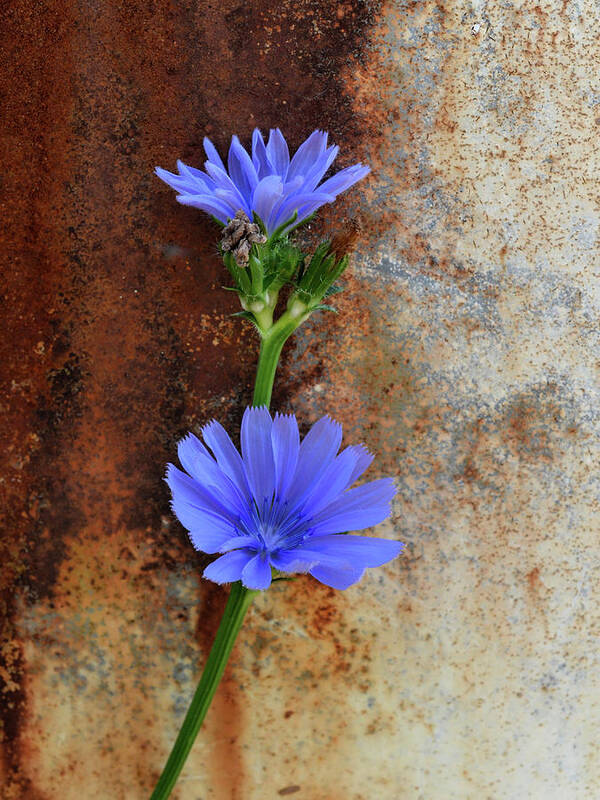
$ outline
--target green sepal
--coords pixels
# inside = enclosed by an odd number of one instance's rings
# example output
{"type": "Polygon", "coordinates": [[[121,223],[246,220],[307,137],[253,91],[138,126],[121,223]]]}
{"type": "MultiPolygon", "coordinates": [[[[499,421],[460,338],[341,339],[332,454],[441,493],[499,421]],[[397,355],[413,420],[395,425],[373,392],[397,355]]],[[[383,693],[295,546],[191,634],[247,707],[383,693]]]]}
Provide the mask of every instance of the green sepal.
{"type": "Polygon", "coordinates": [[[261,219],[254,209],[252,212],[252,217],[254,224],[258,225],[263,235],[267,235],[267,231],[266,226],[261,219]]]}
{"type": "Polygon", "coordinates": [[[222,252],[223,260],[233,279],[239,290],[242,294],[252,294],[252,287],[248,276],[246,270],[239,267],[236,263],[232,253],[228,251],[222,252]]]}
{"type": "Polygon", "coordinates": [[[299,268],[296,283],[296,294],[313,309],[323,298],[340,292],[341,288],[334,286],[334,282],[338,279],[348,265],[348,257],[344,256],[338,260],[336,253],[331,251],[332,243],[326,239],[317,246],[308,264],[302,263],[299,268]]]}
{"type": "Polygon", "coordinates": [[[274,285],[278,289],[292,280],[299,263],[305,255],[297,247],[289,242],[286,237],[263,245],[261,254],[263,261],[264,276],[265,276],[263,287],[274,285]]]}
{"type": "Polygon", "coordinates": [[[210,217],[219,227],[224,228],[226,227],[226,223],[224,223],[213,215],[209,215],[210,217]]]}
{"type": "Polygon", "coordinates": [[[249,258],[248,270],[249,270],[251,277],[252,294],[259,296],[263,293],[263,276],[264,278],[263,266],[258,257],[251,251],[249,258]]]}
{"type": "Polygon", "coordinates": [[[306,260],[304,257],[299,264],[298,269],[296,280],[296,285],[299,285],[301,282],[306,270],[306,260]]]}
{"type": "Polygon", "coordinates": [[[259,333],[261,333],[261,330],[259,326],[253,313],[249,311],[243,310],[241,311],[232,313],[230,316],[244,319],[250,322],[259,333]]]}
{"type": "Polygon", "coordinates": [[[319,304],[311,308],[311,311],[323,310],[330,311],[337,314],[339,313],[336,308],[326,304],[319,304]]]}
{"type": "Polygon", "coordinates": [[[301,288],[297,287],[294,292],[292,296],[296,296],[308,307],[314,299],[310,293],[301,288]]]}
{"type": "MultiPolygon", "coordinates": [[[[291,224],[295,222],[298,216],[297,209],[292,216],[287,220],[276,228],[274,232],[270,235],[269,240],[270,242],[274,241],[279,238],[285,229],[291,224]]],[[[294,228],[290,229],[293,230],[294,228]]]]}
{"type": "Polygon", "coordinates": [[[277,277],[277,273],[271,273],[271,274],[265,277],[263,281],[263,291],[266,291],[273,283],[277,277]]]}

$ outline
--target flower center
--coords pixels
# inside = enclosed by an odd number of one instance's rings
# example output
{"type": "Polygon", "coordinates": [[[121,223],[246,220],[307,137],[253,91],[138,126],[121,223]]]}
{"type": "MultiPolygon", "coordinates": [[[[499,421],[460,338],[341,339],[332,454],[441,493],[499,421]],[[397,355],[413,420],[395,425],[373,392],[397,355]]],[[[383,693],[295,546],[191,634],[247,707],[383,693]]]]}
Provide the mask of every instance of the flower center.
{"type": "Polygon", "coordinates": [[[296,546],[303,538],[308,529],[309,520],[299,512],[288,515],[289,505],[287,501],[281,502],[275,498],[272,502],[264,501],[262,509],[256,509],[254,521],[256,534],[263,544],[266,550],[270,552],[283,548],[290,548],[296,546]]]}

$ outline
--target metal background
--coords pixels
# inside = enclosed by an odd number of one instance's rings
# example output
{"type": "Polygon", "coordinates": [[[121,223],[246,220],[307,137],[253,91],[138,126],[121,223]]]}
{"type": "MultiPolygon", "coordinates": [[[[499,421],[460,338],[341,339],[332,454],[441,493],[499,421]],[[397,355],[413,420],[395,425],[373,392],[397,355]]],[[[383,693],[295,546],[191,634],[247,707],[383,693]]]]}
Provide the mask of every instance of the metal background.
{"type": "Polygon", "coordinates": [[[177,157],[199,166],[205,133],[223,150],[234,132],[247,143],[253,127],[280,126],[295,148],[315,127],[326,128],[341,147],[340,166],[362,160],[374,167],[370,178],[321,215],[307,235],[315,240],[359,217],[363,232],[339,302],[340,315],[314,316],[285,351],[272,407],[296,411],[304,428],[327,411],[343,422],[347,442],[365,441],[377,455],[370,477],[397,474],[400,489],[393,522],[379,530],[408,542],[407,555],[339,594],[306,577],[270,591],[253,606],[232,663],[175,794],[179,800],[297,800],[600,798],[598,668],[598,190],[600,111],[600,9],[594,0],[349,3],[310,0],[66,2],[11,0],[1,10],[3,333],[0,342],[4,509],[0,568],[3,588],[2,689],[3,799],[147,798],[183,717],[224,605],[225,591],[200,579],[203,564],[170,512],[162,473],[180,435],[215,416],[235,433],[251,393],[257,343],[251,331],[228,315],[237,309],[215,250],[215,228],[202,213],[176,205],[173,192],[152,176],[155,164],[173,168],[177,157]]]}

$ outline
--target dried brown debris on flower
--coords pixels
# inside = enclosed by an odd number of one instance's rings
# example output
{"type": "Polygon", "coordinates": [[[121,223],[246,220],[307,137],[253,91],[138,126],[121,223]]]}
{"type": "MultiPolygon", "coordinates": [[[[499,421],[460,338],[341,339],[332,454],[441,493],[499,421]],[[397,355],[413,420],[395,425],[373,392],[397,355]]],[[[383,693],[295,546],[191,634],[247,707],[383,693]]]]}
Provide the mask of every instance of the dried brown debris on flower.
{"type": "Polygon", "coordinates": [[[350,219],[342,232],[335,234],[331,242],[330,249],[330,253],[335,253],[338,259],[339,259],[351,253],[361,233],[361,225],[357,219],[350,219]]]}
{"type": "Polygon", "coordinates": [[[245,267],[248,265],[250,251],[253,244],[262,244],[267,241],[266,237],[262,234],[258,225],[251,222],[249,218],[243,210],[239,210],[224,229],[220,243],[222,250],[231,252],[238,266],[245,267]]]}

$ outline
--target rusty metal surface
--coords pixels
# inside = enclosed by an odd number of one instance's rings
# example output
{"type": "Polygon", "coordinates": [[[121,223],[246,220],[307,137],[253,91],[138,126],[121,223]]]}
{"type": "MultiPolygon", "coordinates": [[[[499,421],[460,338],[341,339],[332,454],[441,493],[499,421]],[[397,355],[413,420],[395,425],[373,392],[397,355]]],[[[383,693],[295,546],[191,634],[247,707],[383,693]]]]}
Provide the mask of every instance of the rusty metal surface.
{"type": "Polygon", "coordinates": [[[322,235],[350,216],[360,216],[363,232],[337,316],[315,318],[286,350],[273,407],[294,410],[307,425],[327,410],[343,422],[348,441],[364,440],[378,454],[373,474],[397,474],[400,492],[393,523],[409,554],[341,594],[306,578],[270,591],[254,605],[229,671],[174,796],[181,800],[260,800],[288,796],[317,800],[594,797],[600,795],[598,672],[598,132],[600,128],[600,11],[592,0],[348,3],[179,2],[73,3],[17,0],[1,9],[3,319],[5,334],[0,341],[2,432],[2,670],[2,798],[146,798],[180,723],[225,602],[224,591],[198,578],[203,562],[170,514],[161,474],[179,436],[215,415],[234,432],[251,394],[256,342],[236,319],[213,243],[215,231],[201,213],[181,207],[151,173],[155,164],[199,163],[205,133],[222,148],[235,131],[246,141],[253,127],[280,126],[295,146],[316,126],[330,130],[347,163],[362,159],[374,167],[368,184],[328,210],[307,235],[322,235]]]}

